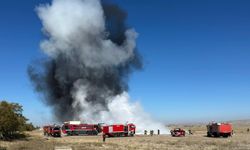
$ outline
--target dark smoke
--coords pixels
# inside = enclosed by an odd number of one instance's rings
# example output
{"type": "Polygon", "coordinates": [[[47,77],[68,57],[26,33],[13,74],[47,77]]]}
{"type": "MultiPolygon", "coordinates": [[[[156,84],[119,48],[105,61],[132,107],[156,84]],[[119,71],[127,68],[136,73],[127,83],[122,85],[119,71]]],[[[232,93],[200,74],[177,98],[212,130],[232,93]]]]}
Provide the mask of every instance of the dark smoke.
{"type": "MultiPolygon", "coordinates": [[[[78,50],[74,47],[69,56],[60,51],[56,57],[48,57],[38,61],[40,63],[33,63],[28,68],[28,74],[35,90],[43,95],[43,101],[47,105],[51,107],[57,120],[62,121],[75,119],[79,119],[79,113],[84,112],[83,108],[78,105],[74,106],[75,99],[72,95],[72,91],[76,88],[75,84],[80,82],[81,85],[86,85],[87,88],[86,93],[86,101],[90,103],[92,106],[101,105],[103,109],[107,109],[107,100],[109,97],[113,97],[120,94],[125,91],[128,91],[128,83],[127,81],[130,74],[134,71],[142,68],[142,64],[141,57],[136,49],[134,49],[132,57],[117,65],[104,65],[101,67],[92,67],[85,64],[78,50]]],[[[121,8],[114,4],[101,2],[105,19],[105,30],[107,33],[107,39],[109,39],[118,46],[122,46],[126,41],[126,32],[129,28],[126,24],[127,13],[122,10],[121,8]]],[[[92,37],[90,35],[90,43],[94,45],[98,45],[98,38],[92,37]]],[[[51,35],[49,33],[47,39],[49,39],[51,35]]],[[[93,109],[92,107],[87,109],[93,109]]]]}

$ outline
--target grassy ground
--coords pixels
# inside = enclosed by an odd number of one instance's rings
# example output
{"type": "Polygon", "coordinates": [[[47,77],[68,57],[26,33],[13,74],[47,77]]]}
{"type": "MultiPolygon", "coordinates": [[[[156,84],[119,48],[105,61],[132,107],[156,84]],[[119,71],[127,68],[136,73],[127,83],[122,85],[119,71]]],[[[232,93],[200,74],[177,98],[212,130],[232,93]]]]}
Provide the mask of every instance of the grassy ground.
{"type": "Polygon", "coordinates": [[[134,137],[114,138],[107,138],[105,143],[102,142],[102,136],[79,136],[56,138],[48,138],[43,136],[41,131],[34,131],[27,134],[31,135],[25,139],[11,142],[6,142],[0,141],[0,150],[5,147],[9,150],[42,150],[67,149],[78,150],[87,149],[91,150],[100,149],[105,149],[132,150],[136,149],[149,150],[153,149],[186,150],[246,150],[250,150],[250,133],[246,132],[248,125],[244,126],[240,125],[235,127],[235,133],[233,137],[227,138],[210,138],[206,137],[206,128],[202,125],[191,125],[187,126],[180,126],[194,131],[194,135],[188,135],[185,137],[172,137],[168,135],[162,135],[158,136],[156,135],[152,137],[150,136],[138,135],[134,137]]]}

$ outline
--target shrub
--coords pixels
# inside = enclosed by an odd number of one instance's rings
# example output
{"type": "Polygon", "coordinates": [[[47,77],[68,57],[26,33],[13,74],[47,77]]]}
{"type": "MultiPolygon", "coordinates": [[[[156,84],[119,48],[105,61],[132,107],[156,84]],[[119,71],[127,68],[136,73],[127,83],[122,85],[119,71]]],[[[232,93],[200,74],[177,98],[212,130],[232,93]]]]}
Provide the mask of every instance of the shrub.
{"type": "Polygon", "coordinates": [[[22,106],[16,103],[9,103],[5,101],[0,101],[0,138],[6,140],[16,138],[14,137],[18,134],[16,133],[27,130],[33,130],[34,128],[34,127],[31,123],[27,124],[28,119],[26,118],[22,115],[22,110],[23,112],[22,106]]]}

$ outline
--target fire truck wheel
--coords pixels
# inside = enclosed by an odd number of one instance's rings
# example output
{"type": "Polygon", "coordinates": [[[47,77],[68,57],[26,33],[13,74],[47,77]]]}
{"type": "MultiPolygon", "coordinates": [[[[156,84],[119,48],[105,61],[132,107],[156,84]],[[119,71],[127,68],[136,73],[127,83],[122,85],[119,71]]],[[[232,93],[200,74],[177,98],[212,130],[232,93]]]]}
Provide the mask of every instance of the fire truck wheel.
{"type": "Polygon", "coordinates": [[[210,132],[207,132],[207,137],[211,137],[211,136],[210,132]]]}
{"type": "Polygon", "coordinates": [[[67,132],[68,137],[69,136],[72,136],[72,132],[67,132]]]}
{"type": "Polygon", "coordinates": [[[220,133],[218,133],[217,132],[216,137],[220,137],[220,133]]]}
{"type": "Polygon", "coordinates": [[[212,133],[213,137],[216,137],[217,135],[218,134],[214,132],[212,133]]]}
{"type": "Polygon", "coordinates": [[[222,135],[224,136],[222,137],[226,138],[230,135],[226,133],[222,135]]]}

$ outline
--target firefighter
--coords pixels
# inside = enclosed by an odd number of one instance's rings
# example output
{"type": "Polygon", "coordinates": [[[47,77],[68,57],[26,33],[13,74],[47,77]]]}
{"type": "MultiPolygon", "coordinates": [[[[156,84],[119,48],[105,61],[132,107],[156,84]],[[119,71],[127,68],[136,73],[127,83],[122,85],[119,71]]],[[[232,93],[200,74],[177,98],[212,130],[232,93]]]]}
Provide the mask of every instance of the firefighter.
{"type": "Polygon", "coordinates": [[[190,130],[188,130],[190,135],[194,134],[193,133],[192,130],[188,129],[190,130]]]}
{"type": "Polygon", "coordinates": [[[105,133],[102,134],[103,140],[104,143],[106,139],[106,137],[105,133]]]}
{"type": "Polygon", "coordinates": [[[160,135],[160,130],[158,128],[158,135],[160,135]]]}
{"type": "Polygon", "coordinates": [[[150,129],[150,134],[152,137],[154,133],[153,132],[155,131],[151,130],[150,129]]]}

